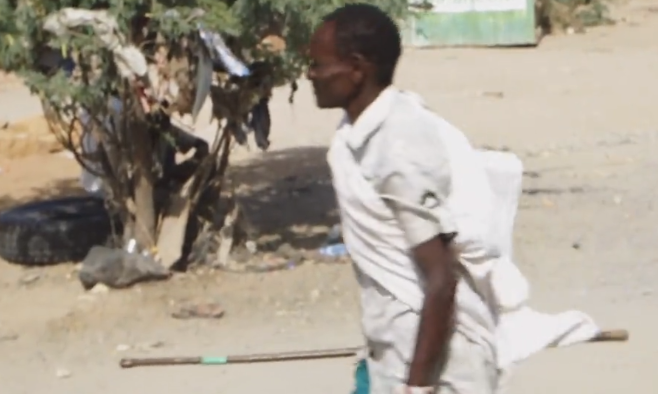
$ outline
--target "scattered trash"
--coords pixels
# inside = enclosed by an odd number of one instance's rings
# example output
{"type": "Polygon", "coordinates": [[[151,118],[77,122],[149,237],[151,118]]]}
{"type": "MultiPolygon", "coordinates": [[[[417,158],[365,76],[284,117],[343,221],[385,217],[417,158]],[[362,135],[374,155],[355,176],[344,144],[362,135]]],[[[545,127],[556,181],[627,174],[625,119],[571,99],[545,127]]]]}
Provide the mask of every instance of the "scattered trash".
{"type": "Polygon", "coordinates": [[[478,91],[478,96],[482,97],[497,98],[504,98],[504,92],[500,91],[480,91],[479,93],[478,91]]]}
{"type": "Polygon", "coordinates": [[[329,231],[327,235],[327,237],[325,241],[325,246],[327,246],[341,243],[343,242],[342,237],[342,228],[340,224],[335,224],[329,231]]]}
{"type": "Polygon", "coordinates": [[[98,283],[92,288],[91,288],[90,292],[94,294],[105,294],[109,292],[109,288],[105,285],[102,283],[98,283]]]}
{"type": "Polygon", "coordinates": [[[596,191],[590,188],[584,189],[586,188],[575,186],[577,187],[563,188],[565,189],[557,188],[529,188],[523,189],[522,193],[528,195],[543,195],[541,194],[550,195],[575,194],[578,194],[596,191]]]}
{"type": "Polygon", "coordinates": [[[233,269],[233,271],[259,273],[263,273],[293,269],[302,264],[304,259],[300,256],[279,256],[271,253],[267,253],[260,257],[258,262],[252,262],[240,264],[240,269],[233,269]]]}
{"type": "Polygon", "coordinates": [[[25,285],[26,286],[34,283],[40,279],[41,275],[37,273],[31,273],[24,275],[19,281],[21,285],[25,285]]]}
{"type": "Polygon", "coordinates": [[[322,247],[317,251],[322,257],[339,258],[348,256],[348,252],[342,238],[342,228],[340,224],[335,224],[329,231],[323,247],[322,247]]]}
{"type": "MultiPolygon", "coordinates": [[[[75,157],[73,153],[69,151],[62,151],[57,153],[56,154],[56,155],[64,158],[71,159],[75,159],[75,157]]],[[[86,184],[84,180],[82,182],[83,184],[83,188],[84,186],[86,191],[87,189],[87,182],[86,184]]],[[[89,174],[86,172],[85,172],[85,173],[89,174]]]]}
{"type": "Polygon", "coordinates": [[[0,334],[0,342],[5,342],[14,341],[18,339],[19,337],[19,335],[14,333],[6,333],[4,334],[0,334]]]}
{"type": "Polygon", "coordinates": [[[166,342],[162,341],[153,341],[151,342],[142,343],[135,345],[135,349],[147,351],[150,350],[164,347],[166,342]]]}
{"type": "Polygon", "coordinates": [[[296,268],[302,261],[288,260],[281,258],[278,259],[274,259],[266,260],[260,264],[251,264],[246,267],[246,271],[258,273],[263,273],[283,270],[296,268]]]}
{"type": "Polygon", "coordinates": [[[349,255],[346,246],[342,243],[337,244],[329,245],[319,249],[319,253],[324,256],[331,257],[343,257],[349,255]]]}
{"type": "Polygon", "coordinates": [[[495,146],[487,144],[485,144],[478,147],[478,150],[487,151],[509,152],[511,152],[511,148],[509,146],[503,145],[499,146],[495,146]]]}
{"type": "Polygon", "coordinates": [[[152,342],[141,343],[133,346],[126,344],[121,344],[117,345],[116,350],[118,352],[125,352],[133,349],[140,351],[148,351],[154,349],[163,347],[166,343],[162,341],[154,341],[152,342]]]}
{"type": "Polygon", "coordinates": [[[191,319],[195,318],[216,319],[220,318],[224,315],[225,311],[218,303],[212,302],[207,303],[191,304],[182,306],[176,311],[171,314],[172,317],[178,319],[191,319]]]}
{"type": "Polygon", "coordinates": [[[136,251],[137,241],[133,238],[128,241],[125,248],[126,252],[130,253],[134,253],[136,251]]]}
{"type": "Polygon", "coordinates": [[[248,67],[234,55],[228,47],[219,33],[205,29],[199,25],[198,30],[199,35],[205,47],[209,50],[213,62],[217,65],[223,66],[230,75],[241,77],[248,77],[251,73],[248,67]]]}
{"type": "Polygon", "coordinates": [[[252,241],[247,241],[245,244],[245,246],[249,253],[254,254],[258,251],[258,248],[256,242],[252,241]]]}
{"type": "Polygon", "coordinates": [[[150,256],[136,253],[130,253],[124,250],[110,248],[102,246],[95,246],[89,252],[85,258],[78,276],[84,288],[88,290],[93,288],[99,283],[112,288],[124,288],[136,283],[145,281],[162,280],[169,278],[171,275],[170,271],[165,268],[150,256]]]}
{"type": "Polygon", "coordinates": [[[65,369],[58,369],[56,372],[56,377],[59,379],[64,379],[68,378],[72,376],[72,373],[69,371],[65,369]]]}

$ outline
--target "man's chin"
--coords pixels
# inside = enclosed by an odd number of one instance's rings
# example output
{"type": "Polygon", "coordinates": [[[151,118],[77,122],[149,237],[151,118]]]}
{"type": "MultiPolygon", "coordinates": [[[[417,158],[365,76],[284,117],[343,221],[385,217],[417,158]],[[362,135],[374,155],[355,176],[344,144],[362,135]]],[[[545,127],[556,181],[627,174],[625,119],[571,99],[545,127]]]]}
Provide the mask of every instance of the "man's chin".
{"type": "Polygon", "coordinates": [[[316,104],[318,108],[323,109],[330,109],[337,108],[338,106],[331,104],[331,103],[321,99],[316,96],[316,104]]]}

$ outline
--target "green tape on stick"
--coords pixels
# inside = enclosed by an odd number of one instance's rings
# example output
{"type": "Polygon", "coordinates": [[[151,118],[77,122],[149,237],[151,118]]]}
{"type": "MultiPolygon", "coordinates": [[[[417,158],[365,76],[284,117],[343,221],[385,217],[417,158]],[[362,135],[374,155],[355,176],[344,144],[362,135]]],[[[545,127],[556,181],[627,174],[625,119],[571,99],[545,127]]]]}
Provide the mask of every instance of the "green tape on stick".
{"type": "Polygon", "coordinates": [[[202,365],[223,365],[228,363],[228,358],[226,357],[202,357],[201,362],[202,365]]]}

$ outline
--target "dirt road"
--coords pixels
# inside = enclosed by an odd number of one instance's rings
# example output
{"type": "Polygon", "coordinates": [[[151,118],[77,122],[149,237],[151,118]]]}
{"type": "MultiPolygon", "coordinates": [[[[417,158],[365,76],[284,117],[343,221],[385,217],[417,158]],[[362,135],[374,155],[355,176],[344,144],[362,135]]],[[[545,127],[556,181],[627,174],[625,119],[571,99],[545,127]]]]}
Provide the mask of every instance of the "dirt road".
{"type": "MultiPolygon", "coordinates": [[[[577,308],[592,314],[603,327],[630,329],[633,338],[626,344],[593,344],[543,352],[520,366],[510,385],[510,394],[656,393],[658,381],[654,368],[658,360],[658,245],[658,216],[654,194],[658,188],[658,77],[658,14],[653,11],[656,1],[626,5],[616,13],[624,20],[614,27],[594,29],[584,35],[549,37],[536,49],[406,51],[399,75],[399,85],[422,93],[432,108],[463,129],[476,145],[510,148],[522,158],[528,171],[516,229],[516,260],[533,285],[533,306],[549,311],[577,308]]],[[[101,294],[85,294],[77,282],[72,264],[30,271],[4,263],[0,265],[0,375],[2,393],[157,393],[241,394],[265,392],[318,394],[347,393],[351,384],[352,360],[229,367],[183,367],[121,371],[116,364],[122,355],[222,354],[346,346],[360,344],[355,286],[349,265],[308,264],[286,271],[263,274],[234,274],[201,270],[161,283],[101,294]],[[182,321],[169,318],[170,309],[180,301],[211,298],[223,303],[227,315],[218,321],[182,321]]],[[[273,148],[278,148],[240,174],[253,188],[249,197],[252,219],[265,232],[283,231],[291,246],[317,248],[319,236],[308,235],[335,220],[325,164],[325,149],[339,114],[315,110],[308,85],[303,84],[293,107],[286,102],[288,91],[278,91],[273,104],[274,119],[273,148]],[[302,193],[285,192],[297,187],[302,193]]],[[[76,191],[77,167],[63,156],[43,156],[11,161],[0,159],[0,205],[76,191]]],[[[12,111],[13,90],[0,91],[0,116],[12,111]]]]}

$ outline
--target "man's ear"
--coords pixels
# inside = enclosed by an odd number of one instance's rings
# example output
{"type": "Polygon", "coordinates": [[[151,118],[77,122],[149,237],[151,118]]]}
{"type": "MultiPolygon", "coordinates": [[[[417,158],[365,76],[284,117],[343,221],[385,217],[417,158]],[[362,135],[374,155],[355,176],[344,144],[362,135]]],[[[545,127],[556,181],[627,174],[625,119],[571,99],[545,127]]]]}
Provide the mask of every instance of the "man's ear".
{"type": "Polygon", "coordinates": [[[370,65],[362,55],[358,54],[351,54],[350,57],[350,62],[352,66],[353,71],[351,74],[352,82],[356,85],[360,85],[365,79],[368,73],[370,65]]]}

